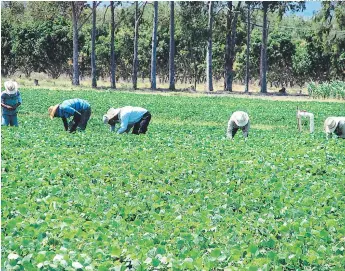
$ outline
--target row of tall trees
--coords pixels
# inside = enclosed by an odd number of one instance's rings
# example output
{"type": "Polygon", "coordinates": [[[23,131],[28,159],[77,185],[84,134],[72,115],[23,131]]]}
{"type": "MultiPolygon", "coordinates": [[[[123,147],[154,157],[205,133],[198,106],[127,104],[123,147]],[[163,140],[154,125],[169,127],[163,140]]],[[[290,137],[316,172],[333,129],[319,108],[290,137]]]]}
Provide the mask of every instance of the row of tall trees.
{"type": "Polygon", "coordinates": [[[245,91],[249,91],[249,80],[260,83],[261,92],[267,92],[267,84],[283,86],[297,84],[301,86],[310,80],[321,81],[345,78],[345,2],[322,2],[322,9],[310,19],[293,16],[290,12],[304,10],[304,2],[269,1],[233,2],[212,1],[208,2],[118,2],[110,1],[109,5],[96,0],[91,4],[85,2],[2,2],[2,69],[2,75],[7,76],[19,71],[28,76],[33,72],[43,72],[56,79],[62,74],[69,74],[74,85],[79,85],[79,79],[89,75],[92,79],[92,87],[96,87],[98,77],[110,78],[110,86],[116,89],[116,80],[130,80],[136,90],[138,78],[150,78],[151,89],[157,88],[157,75],[160,82],[169,82],[169,89],[175,89],[175,81],[190,84],[207,83],[208,90],[213,91],[213,80],[224,80],[224,90],[231,91],[234,79],[246,85],[245,91]]]}

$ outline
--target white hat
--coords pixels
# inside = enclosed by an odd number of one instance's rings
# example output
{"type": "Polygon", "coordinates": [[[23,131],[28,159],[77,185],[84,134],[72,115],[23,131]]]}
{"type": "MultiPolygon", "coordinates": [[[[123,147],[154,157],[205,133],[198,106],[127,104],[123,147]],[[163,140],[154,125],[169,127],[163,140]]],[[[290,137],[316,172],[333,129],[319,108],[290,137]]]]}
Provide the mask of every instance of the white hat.
{"type": "Polygon", "coordinates": [[[324,125],[324,126],[326,133],[333,133],[338,125],[339,121],[339,118],[335,117],[329,117],[325,120],[324,125]]]}
{"type": "Polygon", "coordinates": [[[241,127],[245,126],[248,122],[249,121],[249,117],[247,113],[242,111],[237,111],[232,114],[231,118],[236,124],[237,125],[240,127],[241,127]]]}
{"type": "Polygon", "coordinates": [[[4,83],[5,91],[9,94],[14,94],[16,93],[18,89],[18,85],[17,82],[10,80],[11,81],[7,81],[4,83]]]}
{"type": "Polygon", "coordinates": [[[107,112],[103,117],[103,120],[104,124],[108,124],[109,120],[113,118],[120,113],[120,108],[110,108],[107,112]]]}

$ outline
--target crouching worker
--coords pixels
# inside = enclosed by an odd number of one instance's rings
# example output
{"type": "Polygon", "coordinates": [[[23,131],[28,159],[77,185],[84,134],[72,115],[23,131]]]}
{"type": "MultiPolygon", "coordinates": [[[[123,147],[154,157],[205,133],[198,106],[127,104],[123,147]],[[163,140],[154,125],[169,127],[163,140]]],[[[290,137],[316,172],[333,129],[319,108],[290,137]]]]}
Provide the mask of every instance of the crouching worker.
{"type": "Polygon", "coordinates": [[[325,120],[324,124],[324,128],[326,133],[326,137],[327,139],[332,136],[333,133],[337,135],[339,137],[345,139],[345,117],[329,117],[325,120]]]}
{"type": "Polygon", "coordinates": [[[242,111],[235,111],[231,116],[228,122],[227,134],[227,138],[233,139],[238,130],[241,129],[243,133],[243,135],[245,139],[246,140],[248,136],[250,125],[249,117],[247,113],[242,111]]]}
{"type": "Polygon", "coordinates": [[[59,104],[49,107],[48,112],[51,119],[58,117],[62,118],[63,124],[66,131],[72,133],[76,131],[77,127],[81,130],[85,130],[87,125],[88,120],[90,119],[91,113],[91,109],[90,105],[87,101],[78,98],[66,100],[59,104]],[[73,116],[73,119],[68,123],[67,119],[73,116]]]}
{"type": "Polygon", "coordinates": [[[115,127],[116,123],[120,123],[120,127],[117,131],[117,134],[128,133],[133,127],[132,134],[145,134],[148,126],[151,119],[151,115],[149,111],[143,108],[139,107],[126,106],[126,107],[119,108],[115,109],[116,108],[110,108],[107,113],[107,114],[103,116],[103,122],[110,125],[110,130],[115,132],[115,127]]]}
{"type": "Polygon", "coordinates": [[[6,81],[4,84],[5,88],[5,91],[1,93],[1,97],[2,117],[2,126],[9,126],[7,125],[19,127],[18,126],[18,122],[17,117],[18,107],[21,105],[22,101],[20,94],[18,90],[18,86],[17,82],[13,81],[6,81]]]}

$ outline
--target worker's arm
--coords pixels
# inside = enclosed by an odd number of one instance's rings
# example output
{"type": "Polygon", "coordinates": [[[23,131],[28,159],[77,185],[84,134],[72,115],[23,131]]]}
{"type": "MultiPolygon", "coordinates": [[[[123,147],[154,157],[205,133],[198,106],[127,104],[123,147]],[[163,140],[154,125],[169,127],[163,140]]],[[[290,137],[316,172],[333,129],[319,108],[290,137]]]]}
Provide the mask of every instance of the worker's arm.
{"type": "Polygon", "coordinates": [[[62,117],[62,119],[65,130],[66,132],[68,129],[68,123],[66,118],[64,117],[62,117]]]}
{"type": "Polygon", "coordinates": [[[124,133],[127,129],[128,124],[129,120],[130,113],[126,113],[128,114],[123,114],[125,115],[121,116],[121,125],[118,131],[116,132],[119,134],[120,134],[124,133]]]}
{"type": "Polygon", "coordinates": [[[233,121],[230,119],[228,123],[227,132],[227,138],[233,139],[233,138],[236,133],[235,129],[234,128],[234,121],[233,121]]]}
{"type": "Polygon", "coordinates": [[[78,125],[80,122],[81,118],[81,114],[77,111],[76,110],[73,116],[72,125],[70,129],[70,133],[71,133],[75,132],[77,127],[78,127],[78,125]]]}
{"type": "Polygon", "coordinates": [[[249,120],[248,123],[244,126],[242,132],[243,130],[243,134],[244,138],[247,138],[249,133],[250,124],[249,120]]]}

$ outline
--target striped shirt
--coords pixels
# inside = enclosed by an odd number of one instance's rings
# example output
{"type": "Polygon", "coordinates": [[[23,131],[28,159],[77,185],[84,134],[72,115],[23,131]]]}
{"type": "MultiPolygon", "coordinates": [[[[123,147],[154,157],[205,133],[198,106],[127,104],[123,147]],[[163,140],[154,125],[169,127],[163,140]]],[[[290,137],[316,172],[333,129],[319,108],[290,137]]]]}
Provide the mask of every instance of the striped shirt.
{"type": "Polygon", "coordinates": [[[75,112],[81,115],[82,112],[88,109],[90,109],[90,105],[87,101],[77,98],[73,99],[71,99],[63,101],[59,106],[59,108],[57,112],[57,117],[66,118],[68,118],[74,115],[75,112]]]}

